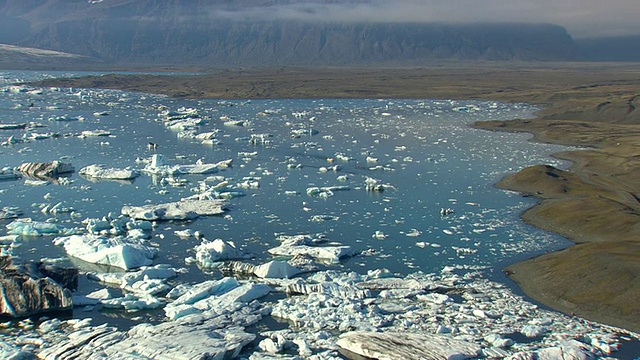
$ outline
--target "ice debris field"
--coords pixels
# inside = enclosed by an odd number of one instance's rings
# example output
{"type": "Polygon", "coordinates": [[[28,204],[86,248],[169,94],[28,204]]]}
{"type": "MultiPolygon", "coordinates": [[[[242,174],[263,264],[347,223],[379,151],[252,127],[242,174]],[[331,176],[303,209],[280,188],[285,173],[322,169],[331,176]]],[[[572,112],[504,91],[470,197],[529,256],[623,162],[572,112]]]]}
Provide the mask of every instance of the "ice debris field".
{"type": "Polygon", "coordinates": [[[355,358],[404,359],[563,359],[633,358],[639,335],[544,309],[522,297],[500,270],[505,264],[568,245],[566,240],[523,224],[517,216],[534,201],[493,187],[502,176],[533,164],[545,163],[562,167],[567,165],[549,156],[561,147],[528,142],[529,135],[478,131],[468,126],[472,121],[530,117],[535,109],[529,105],[445,100],[317,100],[299,99],[232,101],[173,99],[156,95],[104,90],[34,88],[14,83],[63,73],[0,72],[0,271],[0,311],[5,320],[0,325],[0,358],[187,359],[334,359],[355,358]]]}

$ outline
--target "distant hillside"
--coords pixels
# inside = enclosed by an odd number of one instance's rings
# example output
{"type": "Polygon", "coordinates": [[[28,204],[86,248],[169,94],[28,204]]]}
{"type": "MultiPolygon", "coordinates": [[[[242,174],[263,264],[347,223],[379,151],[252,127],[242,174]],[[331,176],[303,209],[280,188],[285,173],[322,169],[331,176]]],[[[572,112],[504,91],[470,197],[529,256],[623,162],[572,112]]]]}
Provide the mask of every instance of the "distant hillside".
{"type": "Polygon", "coordinates": [[[596,38],[578,39],[575,41],[580,59],[590,61],[640,61],[640,34],[633,36],[628,36],[608,37],[596,38]]]}
{"type": "MultiPolygon", "coordinates": [[[[106,0],[102,1],[70,0],[0,0],[0,35],[0,41],[18,45],[74,53],[99,59],[105,62],[229,66],[296,65],[415,64],[444,59],[467,60],[576,60],[577,53],[573,40],[562,27],[549,24],[465,24],[383,23],[342,23],[284,20],[262,21],[235,20],[205,16],[214,5],[237,11],[250,3],[253,10],[260,1],[200,0],[167,0],[163,1],[143,0],[106,0]]],[[[264,0],[263,4],[289,3],[283,0],[264,0]]]]}

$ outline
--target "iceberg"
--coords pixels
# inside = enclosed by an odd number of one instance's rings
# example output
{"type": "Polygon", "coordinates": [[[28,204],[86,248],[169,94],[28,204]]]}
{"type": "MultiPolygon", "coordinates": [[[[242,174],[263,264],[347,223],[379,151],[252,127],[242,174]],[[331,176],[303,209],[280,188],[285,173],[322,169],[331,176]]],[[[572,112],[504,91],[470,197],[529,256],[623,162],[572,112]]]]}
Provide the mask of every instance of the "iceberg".
{"type": "Polygon", "coordinates": [[[159,249],[122,237],[115,237],[113,238],[90,234],[85,235],[75,235],[64,237],[59,237],[53,240],[55,245],[62,246],[69,255],[90,263],[112,266],[127,270],[149,265],[153,262],[153,258],[157,255],[159,249]]]}
{"type": "Polygon", "coordinates": [[[78,136],[84,138],[87,137],[107,137],[111,135],[111,131],[97,129],[95,130],[86,130],[82,131],[80,136],[78,136]]]}
{"type": "Polygon", "coordinates": [[[7,206],[7,207],[0,208],[0,219],[8,219],[17,218],[21,216],[23,212],[20,208],[16,207],[11,207],[7,206]]]}
{"type": "Polygon", "coordinates": [[[226,277],[216,281],[208,281],[195,285],[185,293],[164,308],[165,314],[169,319],[174,320],[190,316],[209,313],[221,314],[227,312],[233,312],[256,299],[263,297],[272,291],[271,287],[265,284],[261,284],[250,282],[242,284],[234,278],[226,277]]]}
{"type": "Polygon", "coordinates": [[[0,180],[16,180],[20,178],[21,176],[20,174],[16,172],[9,168],[2,168],[4,169],[0,169],[0,180]]]}
{"type": "Polygon", "coordinates": [[[77,271],[58,268],[31,263],[18,267],[13,264],[10,257],[4,255],[0,260],[0,316],[21,317],[47,312],[68,310],[72,308],[72,296],[71,291],[63,286],[72,286],[77,283],[77,271]],[[58,283],[54,278],[59,279],[58,283]]]}
{"type": "Polygon", "coordinates": [[[228,204],[226,200],[214,199],[198,200],[200,199],[183,199],[177,202],[153,205],[133,206],[126,206],[122,207],[121,213],[134,219],[151,221],[162,220],[188,220],[203,216],[216,215],[224,213],[228,204]]]}
{"type": "Polygon", "coordinates": [[[101,179],[125,180],[135,178],[140,175],[138,171],[126,168],[124,169],[111,168],[107,168],[103,165],[93,164],[80,169],[79,174],[83,176],[101,179]]]}
{"type": "Polygon", "coordinates": [[[97,235],[123,235],[127,234],[131,238],[146,238],[148,237],[145,232],[149,232],[153,230],[153,225],[150,221],[142,220],[136,220],[123,215],[116,216],[113,212],[108,215],[101,218],[88,218],[83,220],[82,223],[86,226],[87,232],[97,235]],[[136,235],[136,232],[143,232],[140,234],[136,235]]]}
{"type": "MultiPolygon", "coordinates": [[[[120,331],[113,327],[105,326],[84,326],[77,330],[67,321],[67,326],[60,326],[60,330],[44,333],[49,343],[38,354],[39,358],[56,359],[60,358],[97,359],[229,359],[236,358],[242,349],[256,338],[256,335],[245,332],[243,327],[227,325],[234,320],[229,313],[202,319],[197,323],[186,323],[168,322],[155,325],[144,323],[135,326],[128,331],[120,331]]],[[[248,325],[259,320],[261,316],[245,315],[248,325]]]]}
{"type": "Polygon", "coordinates": [[[218,269],[223,272],[230,272],[244,274],[252,274],[260,278],[281,279],[287,279],[308,270],[304,270],[294,266],[284,261],[271,261],[265,264],[257,265],[235,261],[229,261],[222,264],[218,269]]]}
{"type": "Polygon", "coordinates": [[[124,273],[88,273],[87,277],[92,280],[96,280],[104,283],[118,286],[123,290],[134,294],[153,295],[170,290],[170,286],[165,283],[170,279],[178,275],[181,271],[174,268],[167,264],[160,264],[152,266],[144,266],[135,271],[131,271],[124,273]]]}
{"type": "Polygon", "coordinates": [[[325,260],[336,264],[342,258],[356,254],[349,245],[316,246],[325,240],[314,239],[307,235],[286,236],[282,235],[277,238],[282,241],[281,245],[277,247],[269,249],[268,253],[272,255],[292,257],[299,256],[309,256],[316,259],[325,260]]]}
{"type": "Polygon", "coordinates": [[[217,163],[204,163],[199,160],[196,164],[188,165],[171,165],[165,164],[164,156],[161,154],[154,154],[152,157],[150,162],[144,167],[142,171],[154,175],[159,175],[164,176],[184,174],[208,174],[217,172],[218,170],[230,167],[232,159],[224,160],[217,163]]]}
{"type": "Polygon", "coordinates": [[[57,178],[59,175],[70,173],[74,171],[74,167],[70,164],[61,162],[57,160],[55,160],[50,163],[34,162],[24,163],[18,166],[17,170],[25,175],[36,178],[41,179],[57,178]]]}
{"type": "Polygon", "coordinates": [[[74,228],[67,228],[61,225],[54,223],[35,221],[28,219],[19,219],[21,220],[16,220],[6,225],[9,235],[35,236],[58,235],[72,235],[81,233],[82,230],[74,228]]]}
{"type": "Polygon", "coordinates": [[[378,359],[406,359],[410,360],[433,359],[448,359],[452,360],[459,359],[475,358],[481,355],[481,346],[444,335],[439,335],[384,332],[348,332],[340,336],[336,344],[341,348],[364,357],[378,359]]]}
{"type": "Polygon", "coordinates": [[[203,239],[200,245],[196,246],[194,249],[196,253],[197,264],[204,268],[211,268],[221,264],[219,263],[226,260],[231,260],[248,258],[248,255],[236,248],[234,244],[229,242],[226,242],[220,239],[217,239],[210,241],[203,239]]]}

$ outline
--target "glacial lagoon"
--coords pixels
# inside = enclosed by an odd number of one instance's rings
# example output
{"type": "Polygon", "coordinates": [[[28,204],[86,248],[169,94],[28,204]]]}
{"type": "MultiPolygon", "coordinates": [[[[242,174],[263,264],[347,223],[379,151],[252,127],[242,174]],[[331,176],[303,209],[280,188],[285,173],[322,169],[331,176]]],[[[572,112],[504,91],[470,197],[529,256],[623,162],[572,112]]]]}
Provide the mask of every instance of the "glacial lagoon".
{"type": "MultiPolygon", "coordinates": [[[[481,278],[494,281],[499,292],[511,293],[510,284],[500,270],[505,264],[569,245],[565,239],[522,223],[518,215],[535,200],[493,186],[501,177],[530,165],[544,163],[565,168],[569,165],[549,155],[566,147],[530,142],[528,134],[489,132],[468,127],[474,121],[532,117],[535,107],[525,104],[449,100],[351,99],[285,99],[230,101],[174,99],[158,95],[91,89],[41,89],[9,84],[49,76],[69,76],[63,73],[0,72],[0,123],[27,124],[25,129],[0,130],[0,165],[8,170],[24,163],[61,161],[72,165],[75,171],[46,182],[23,177],[0,182],[0,208],[17,208],[23,217],[86,233],[87,219],[117,218],[124,207],[171,203],[223,184],[229,195],[225,213],[185,220],[153,221],[153,229],[145,231],[146,243],[157,250],[152,264],[166,264],[178,272],[166,282],[168,288],[222,279],[230,275],[196,260],[196,250],[203,240],[222,239],[244,254],[238,260],[255,265],[288,257],[269,253],[286,236],[305,235],[329,245],[350,247],[349,255],[338,259],[316,259],[316,267],[327,279],[360,276],[359,281],[371,280],[366,274],[392,274],[398,279],[424,274],[478,273],[481,278]],[[230,162],[230,166],[200,174],[174,174],[145,171],[154,157],[169,166],[230,162]],[[80,169],[97,164],[106,168],[140,170],[139,176],[125,180],[111,180],[80,175],[80,169]]],[[[71,256],[53,240],[61,235],[46,236],[18,236],[12,243],[3,243],[3,252],[14,257],[14,262],[41,261],[80,268],[80,284],[74,295],[81,296],[109,287],[123,297],[127,292],[90,274],[123,273],[122,269],[87,262],[71,256]]],[[[98,305],[76,306],[66,319],[92,319],[92,326],[106,324],[124,332],[140,322],[161,326],[167,319],[166,304],[171,302],[161,292],[153,309],[123,309],[98,305]]],[[[276,291],[261,300],[281,315],[272,319],[261,309],[262,320],[253,325],[266,333],[295,324],[284,309],[295,304],[276,291]]],[[[328,351],[310,350],[296,341],[300,356],[328,358],[335,355],[335,341],[328,351]]],[[[252,354],[282,352],[284,347],[262,343],[252,354]]],[[[0,220],[4,236],[14,219],[0,220]]],[[[320,276],[312,271],[298,278],[320,276]]],[[[236,276],[242,282],[252,277],[236,276]]]]}

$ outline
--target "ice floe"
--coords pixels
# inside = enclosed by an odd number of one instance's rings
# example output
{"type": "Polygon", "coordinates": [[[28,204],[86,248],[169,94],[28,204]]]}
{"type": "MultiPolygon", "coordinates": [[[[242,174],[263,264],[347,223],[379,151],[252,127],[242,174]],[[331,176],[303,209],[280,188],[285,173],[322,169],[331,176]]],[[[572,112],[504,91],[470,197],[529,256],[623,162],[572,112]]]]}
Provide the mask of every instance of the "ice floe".
{"type": "Polygon", "coordinates": [[[196,259],[198,265],[204,268],[210,268],[218,266],[223,261],[230,260],[245,259],[251,257],[239,249],[231,242],[227,242],[221,239],[217,239],[210,241],[203,239],[201,243],[195,247],[196,259]]]}
{"type": "Polygon", "coordinates": [[[139,171],[132,169],[127,169],[107,168],[106,166],[98,164],[93,164],[80,169],[79,174],[84,176],[101,179],[125,180],[130,179],[136,178],[140,175],[139,171]]]}
{"type": "Polygon", "coordinates": [[[2,168],[4,169],[0,169],[0,180],[15,180],[20,178],[21,177],[20,173],[18,173],[12,169],[10,168],[2,168]]]}
{"type": "Polygon", "coordinates": [[[64,237],[59,237],[53,240],[55,245],[62,246],[69,255],[80,259],[90,263],[112,266],[127,270],[137,268],[151,264],[158,252],[157,248],[143,244],[138,240],[133,240],[122,237],[107,237],[98,235],[89,234],[85,235],[75,235],[64,237]]]}
{"type": "Polygon", "coordinates": [[[23,213],[21,209],[17,207],[9,206],[5,206],[7,207],[0,208],[0,219],[9,219],[16,218],[20,217],[23,213]]]}
{"type": "Polygon", "coordinates": [[[224,200],[216,199],[208,199],[204,200],[194,199],[185,199],[175,202],[162,204],[135,206],[122,206],[121,213],[134,219],[151,221],[160,220],[187,220],[196,218],[200,216],[216,215],[224,213],[228,203],[224,200]]]}
{"type": "Polygon", "coordinates": [[[47,163],[34,162],[30,163],[24,163],[18,166],[16,170],[26,175],[31,177],[48,179],[49,178],[56,178],[61,175],[70,173],[74,171],[74,167],[70,164],[61,162],[55,159],[53,162],[47,163]]]}
{"type": "Polygon", "coordinates": [[[325,245],[326,239],[316,238],[309,235],[296,235],[292,236],[284,235],[278,235],[277,240],[281,242],[280,246],[269,249],[268,252],[273,255],[293,257],[300,255],[306,255],[318,259],[329,262],[337,263],[342,258],[354,255],[355,251],[350,246],[331,244],[325,245]]]}
{"type": "Polygon", "coordinates": [[[478,357],[481,352],[481,346],[472,343],[455,339],[449,336],[436,334],[420,334],[385,332],[348,332],[341,335],[337,341],[339,347],[352,353],[365,357],[375,359],[413,359],[417,360],[424,359],[465,359],[478,357]]]}
{"type": "Polygon", "coordinates": [[[6,225],[7,230],[9,234],[27,236],[65,235],[72,235],[81,233],[83,230],[76,228],[67,228],[60,224],[49,222],[34,221],[30,219],[18,219],[6,225]]]}
{"type": "Polygon", "coordinates": [[[151,159],[151,160],[142,170],[143,172],[155,175],[163,175],[161,176],[184,174],[207,174],[214,173],[221,169],[227,169],[231,164],[232,160],[225,160],[215,163],[204,163],[199,160],[196,164],[174,165],[165,164],[165,160],[163,154],[154,154],[151,159]]]}

